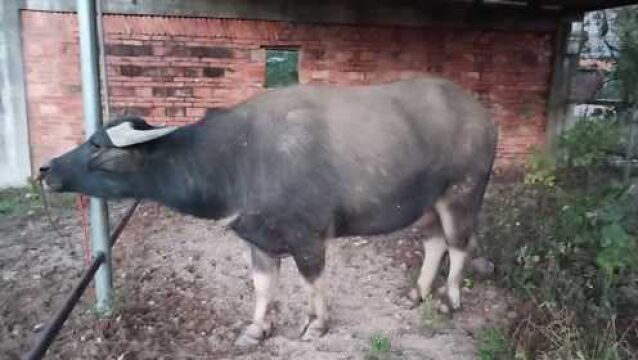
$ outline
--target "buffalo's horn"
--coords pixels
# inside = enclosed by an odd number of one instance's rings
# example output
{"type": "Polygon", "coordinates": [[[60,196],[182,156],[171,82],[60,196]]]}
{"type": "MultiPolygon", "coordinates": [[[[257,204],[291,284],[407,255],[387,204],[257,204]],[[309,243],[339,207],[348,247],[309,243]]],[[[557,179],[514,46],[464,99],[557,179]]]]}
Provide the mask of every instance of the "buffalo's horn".
{"type": "Polygon", "coordinates": [[[114,146],[119,147],[125,147],[150,141],[166,135],[176,130],[178,127],[163,127],[146,130],[142,130],[134,129],[130,122],[124,122],[116,126],[107,129],[106,132],[114,146]]]}

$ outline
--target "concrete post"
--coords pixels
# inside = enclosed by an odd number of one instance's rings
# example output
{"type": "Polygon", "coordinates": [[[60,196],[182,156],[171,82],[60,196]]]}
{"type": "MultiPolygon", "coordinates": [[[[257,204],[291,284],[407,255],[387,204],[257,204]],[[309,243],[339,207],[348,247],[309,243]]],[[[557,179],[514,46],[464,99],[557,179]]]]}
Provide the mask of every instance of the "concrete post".
{"type": "MultiPolygon", "coordinates": [[[[79,28],[81,64],[82,72],[82,80],[83,102],[85,126],[85,136],[87,140],[102,124],[102,117],[99,75],[99,61],[95,6],[95,0],[77,0],[77,8],[79,28]]],[[[106,256],[106,260],[95,275],[96,292],[97,302],[96,306],[98,311],[103,314],[110,314],[112,306],[112,281],[111,250],[108,231],[108,218],[106,202],[102,199],[91,197],[90,202],[90,214],[92,249],[94,256],[99,252],[103,252],[106,256]]]]}
{"type": "Polygon", "coordinates": [[[31,165],[27,118],[22,50],[20,27],[20,5],[18,1],[0,1],[0,188],[26,185],[28,178],[31,174],[31,165]]]}

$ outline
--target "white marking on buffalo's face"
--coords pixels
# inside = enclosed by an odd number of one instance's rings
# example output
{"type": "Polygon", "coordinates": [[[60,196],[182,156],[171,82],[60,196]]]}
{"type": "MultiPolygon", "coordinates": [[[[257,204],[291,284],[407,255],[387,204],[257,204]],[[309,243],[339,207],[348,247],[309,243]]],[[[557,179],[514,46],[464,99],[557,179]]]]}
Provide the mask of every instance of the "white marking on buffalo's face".
{"type": "Polygon", "coordinates": [[[145,130],[140,130],[134,129],[131,122],[125,122],[105,130],[107,134],[114,146],[119,147],[125,147],[150,141],[159,138],[177,130],[177,127],[164,127],[145,130]]]}

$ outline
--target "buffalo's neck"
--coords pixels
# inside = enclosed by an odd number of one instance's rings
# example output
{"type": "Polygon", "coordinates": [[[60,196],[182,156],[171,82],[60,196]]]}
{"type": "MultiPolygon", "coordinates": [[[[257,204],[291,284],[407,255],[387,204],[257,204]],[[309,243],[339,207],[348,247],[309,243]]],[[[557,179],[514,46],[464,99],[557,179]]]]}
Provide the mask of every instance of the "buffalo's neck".
{"type": "Polygon", "coordinates": [[[233,202],[233,180],[235,176],[233,162],[234,151],[229,151],[225,142],[229,138],[233,138],[234,134],[220,134],[216,126],[209,121],[203,121],[192,125],[183,127],[159,141],[151,148],[149,159],[145,167],[145,174],[150,174],[146,191],[145,197],[157,201],[181,212],[204,218],[221,218],[235,211],[235,206],[233,202]]]}

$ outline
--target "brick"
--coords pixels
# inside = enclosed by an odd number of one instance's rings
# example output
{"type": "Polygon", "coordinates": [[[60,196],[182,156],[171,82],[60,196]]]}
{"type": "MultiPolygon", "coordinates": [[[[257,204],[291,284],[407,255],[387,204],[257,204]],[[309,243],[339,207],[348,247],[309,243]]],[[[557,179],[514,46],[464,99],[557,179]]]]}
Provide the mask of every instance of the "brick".
{"type": "Polygon", "coordinates": [[[177,88],[171,91],[173,93],[169,95],[171,96],[178,97],[192,97],[193,95],[193,88],[191,87],[186,87],[182,88],[177,88]]]}
{"type": "Polygon", "coordinates": [[[186,112],[186,109],[183,107],[167,107],[165,110],[165,115],[168,117],[185,116],[186,112]]]}
{"type": "Polygon", "coordinates": [[[107,55],[120,56],[148,56],[153,54],[152,46],[148,45],[136,45],[114,44],[106,44],[105,51],[107,55]]]}
{"type": "Polygon", "coordinates": [[[534,51],[527,49],[523,50],[522,50],[520,54],[516,54],[516,55],[519,59],[520,63],[524,66],[529,67],[536,67],[539,63],[539,57],[534,51]]]}
{"type": "Polygon", "coordinates": [[[65,86],[66,93],[69,94],[74,95],[72,94],[77,94],[81,93],[82,89],[81,85],[77,85],[73,84],[75,85],[69,85],[65,86]]]}
{"type": "Polygon", "coordinates": [[[174,45],[169,48],[165,49],[164,54],[165,56],[182,57],[214,58],[233,58],[233,51],[229,48],[213,46],[209,47],[205,46],[190,46],[174,45]]]}
{"type": "Polygon", "coordinates": [[[151,79],[151,81],[161,83],[170,83],[175,79],[171,76],[153,76],[151,79]]]}
{"type": "Polygon", "coordinates": [[[204,116],[206,112],[206,108],[189,108],[187,109],[186,110],[186,116],[200,118],[204,116]]]}
{"type": "Polygon", "coordinates": [[[118,116],[126,115],[139,116],[146,116],[150,114],[153,109],[149,107],[133,106],[125,106],[123,107],[111,107],[111,112],[118,116]]]}
{"type": "Polygon", "coordinates": [[[265,49],[254,49],[250,51],[250,59],[255,62],[264,63],[266,59],[266,53],[265,49]]]}
{"type": "Polygon", "coordinates": [[[123,65],[121,66],[120,67],[120,74],[123,76],[130,77],[134,77],[141,76],[143,73],[143,69],[141,66],[131,65],[123,65]]]}
{"type": "Polygon", "coordinates": [[[202,71],[200,68],[194,67],[184,67],[183,70],[183,76],[186,77],[190,77],[194,78],[199,77],[202,75],[202,71]]]}
{"type": "Polygon", "coordinates": [[[150,112],[147,116],[146,114],[146,118],[159,117],[164,117],[166,114],[166,110],[164,107],[158,106],[154,106],[154,105],[150,107],[151,111],[150,112]]]}
{"type": "Polygon", "coordinates": [[[159,68],[154,69],[156,70],[156,74],[154,75],[160,75],[166,77],[172,77],[179,76],[183,74],[183,68],[177,67],[163,67],[159,68]]]}
{"type": "Polygon", "coordinates": [[[192,87],[155,87],[151,90],[154,97],[186,97],[193,96],[194,91],[192,87]]]}
{"type": "Polygon", "coordinates": [[[112,96],[117,96],[126,97],[133,96],[137,93],[136,92],[134,87],[128,87],[114,86],[109,89],[109,94],[112,96]]]}
{"type": "Polygon", "coordinates": [[[206,77],[212,78],[224,76],[225,72],[225,69],[220,67],[207,67],[203,69],[203,76],[206,77]]]}
{"type": "Polygon", "coordinates": [[[60,109],[58,105],[53,103],[48,104],[44,103],[45,104],[40,104],[38,107],[38,113],[41,115],[49,116],[53,115],[57,115],[61,114],[60,109]]]}
{"type": "Polygon", "coordinates": [[[163,87],[156,87],[152,88],[152,93],[153,97],[167,97],[168,95],[167,89],[163,87]]]}
{"type": "Polygon", "coordinates": [[[212,97],[213,93],[212,89],[209,87],[195,87],[194,90],[193,96],[197,98],[204,98],[204,99],[212,97]]]}
{"type": "Polygon", "coordinates": [[[134,96],[141,98],[150,98],[153,96],[152,93],[152,87],[142,86],[136,86],[135,88],[135,92],[134,96]]]}
{"type": "Polygon", "coordinates": [[[330,76],[330,71],[328,70],[323,70],[319,71],[315,71],[311,72],[311,79],[316,80],[325,80],[329,78],[330,76]]]}

